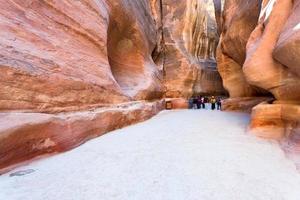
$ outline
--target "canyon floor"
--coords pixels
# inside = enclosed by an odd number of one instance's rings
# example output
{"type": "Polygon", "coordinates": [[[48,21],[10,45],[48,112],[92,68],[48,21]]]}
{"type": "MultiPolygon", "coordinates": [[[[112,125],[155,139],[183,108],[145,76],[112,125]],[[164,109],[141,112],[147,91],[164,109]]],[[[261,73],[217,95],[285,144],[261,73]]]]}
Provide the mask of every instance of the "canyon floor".
{"type": "Polygon", "coordinates": [[[249,115],[245,114],[204,110],[180,110],[176,111],[164,111],[148,121],[112,132],[88,142],[74,150],[37,161],[0,176],[0,199],[11,200],[38,200],[42,199],[83,200],[99,199],[106,200],[147,200],[187,200],[191,199],[216,200],[278,200],[288,200],[299,199],[300,193],[300,175],[293,162],[286,158],[277,142],[259,139],[246,133],[249,115]]]}

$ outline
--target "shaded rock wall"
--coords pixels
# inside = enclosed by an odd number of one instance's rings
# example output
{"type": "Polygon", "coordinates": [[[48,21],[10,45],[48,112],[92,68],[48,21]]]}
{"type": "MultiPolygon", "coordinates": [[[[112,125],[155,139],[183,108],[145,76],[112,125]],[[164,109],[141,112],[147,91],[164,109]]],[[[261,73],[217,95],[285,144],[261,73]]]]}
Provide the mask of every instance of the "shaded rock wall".
{"type": "Polygon", "coordinates": [[[163,30],[165,45],[165,64],[164,62],[165,77],[164,81],[166,89],[166,97],[185,97],[190,96],[196,93],[224,93],[224,92],[220,77],[216,69],[215,54],[217,44],[219,38],[217,30],[217,24],[214,15],[214,5],[212,0],[191,0],[187,1],[179,0],[163,0],[163,30]]]}
{"type": "Polygon", "coordinates": [[[258,18],[261,5],[261,0],[226,0],[224,6],[222,13],[222,18],[217,20],[221,24],[220,31],[221,29],[221,34],[219,46],[217,52],[218,69],[223,80],[223,84],[226,89],[229,93],[230,97],[249,97],[258,95],[260,91],[248,83],[243,72],[242,67],[245,60],[246,54],[246,45],[251,33],[254,29],[257,23],[258,18]]]}

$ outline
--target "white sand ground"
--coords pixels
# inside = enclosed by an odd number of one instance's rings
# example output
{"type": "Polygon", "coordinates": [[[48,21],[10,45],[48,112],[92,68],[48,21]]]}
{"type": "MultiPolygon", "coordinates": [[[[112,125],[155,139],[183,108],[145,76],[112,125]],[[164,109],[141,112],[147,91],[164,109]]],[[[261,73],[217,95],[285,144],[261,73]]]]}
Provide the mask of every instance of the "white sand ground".
{"type": "Polygon", "coordinates": [[[71,151],[35,162],[29,165],[17,169],[13,172],[27,171],[27,174],[20,176],[10,176],[11,173],[0,176],[0,200],[6,200],[143,200],[272,200],[300,200],[300,175],[297,171],[292,161],[287,159],[277,143],[265,141],[246,134],[245,130],[250,116],[245,114],[190,110],[181,111],[165,111],[148,121],[113,132],[91,141],[71,151]]]}

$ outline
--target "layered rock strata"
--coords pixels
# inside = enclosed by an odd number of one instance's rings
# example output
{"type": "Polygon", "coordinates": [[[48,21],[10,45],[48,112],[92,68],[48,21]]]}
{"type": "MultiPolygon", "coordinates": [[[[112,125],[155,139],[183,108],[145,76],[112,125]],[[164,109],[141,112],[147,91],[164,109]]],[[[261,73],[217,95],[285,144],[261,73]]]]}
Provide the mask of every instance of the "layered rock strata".
{"type": "MultiPolygon", "coordinates": [[[[300,31],[299,27],[300,19],[300,0],[278,0],[250,1],[228,0],[224,4],[223,18],[221,18],[221,28],[222,32],[218,50],[218,67],[224,83],[225,88],[229,91],[231,97],[245,97],[255,99],[266,91],[274,96],[274,101],[262,103],[253,108],[249,130],[253,133],[261,137],[282,140],[284,137],[284,148],[289,152],[299,152],[299,143],[300,96],[299,51],[300,31]]],[[[234,107],[235,102],[230,100],[227,106],[234,107]]]]}
{"type": "Polygon", "coordinates": [[[0,71],[0,110],[13,110],[26,109],[49,112],[59,110],[76,110],[80,107],[99,106],[103,104],[118,103],[135,99],[150,99],[162,96],[161,76],[151,57],[151,53],[155,46],[157,39],[155,22],[151,14],[151,7],[147,0],[133,0],[96,1],[90,0],[72,1],[47,0],[41,1],[36,0],[26,1],[15,0],[9,1],[1,0],[0,17],[0,71]]]}
{"type": "Polygon", "coordinates": [[[299,8],[300,0],[292,1],[269,0],[271,1],[264,1],[257,27],[253,32],[247,46],[247,58],[244,67],[244,72],[249,83],[269,91],[273,94],[276,100],[272,105],[263,104],[255,108],[252,117],[251,127],[257,135],[264,137],[272,137],[276,139],[285,137],[294,138],[290,135],[296,135],[299,130],[296,123],[299,123],[300,115],[298,111],[300,107],[300,77],[297,69],[300,63],[297,59],[299,53],[299,49],[300,33],[297,27],[300,22],[299,8]],[[271,132],[270,128],[274,129],[271,132]]]}
{"type": "Polygon", "coordinates": [[[224,6],[222,13],[222,18],[218,20],[221,25],[220,29],[221,31],[220,42],[218,47],[217,52],[218,69],[223,80],[223,84],[226,90],[228,91],[231,98],[240,97],[246,97],[257,96],[261,91],[250,85],[247,81],[242,69],[246,56],[246,45],[251,33],[255,28],[259,15],[261,0],[226,0],[224,6]]]}
{"type": "Polygon", "coordinates": [[[163,94],[162,77],[162,72],[152,59],[152,53],[160,39],[156,18],[153,14],[152,4],[146,0],[82,0],[78,1],[70,0],[31,0],[27,1],[17,0],[8,1],[0,0],[0,111],[0,169],[28,160],[40,155],[64,151],[74,147],[89,139],[103,134],[109,131],[134,123],[145,120],[157,113],[163,108],[162,103],[146,103],[148,102],[118,104],[142,99],[149,100],[161,98],[163,94]]]}
{"type": "Polygon", "coordinates": [[[0,108],[1,112],[0,151],[0,169],[46,153],[60,152],[71,148],[91,138],[120,127],[147,119],[163,108],[161,103],[140,103],[129,106],[111,107],[117,104],[138,100],[150,100],[162,98],[164,91],[167,95],[185,97],[197,93],[224,93],[221,79],[216,69],[215,52],[218,41],[218,34],[213,1],[209,0],[163,0],[87,0],[73,1],[45,0],[41,1],[35,0],[26,1],[16,0],[8,1],[0,0],[0,79],[0,108]]]}
{"type": "Polygon", "coordinates": [[[187,97],[194,94],[205,93],[224,93],[224,92],[220,76],[216,69],[215,53],[219,38],[215,16],[214,5],[212,0],[190,0],[186,1],[180,0],[164,0],[162,5],[163,15],[163,32],[165,44],[165,64],[164,62],[165,77],[164,81],[166,89],[166,97],[187,97]]]}
{"type": "Polygon", "coordinates": [[[79,145],[88,140],[99,136],[110,131],[135,123],[143,121],[151,117],[156,114],[164,108],[164,101],[159,101],[155,102],[137,102],[125,103],[106,108],[102,108],[81,112],[75,112],[56,114],[37,113],[5,112],[0,113],[0,174],[6,171],[10,170],[18,164],[28,161],[38,156],[66,151],[79,145]]]}

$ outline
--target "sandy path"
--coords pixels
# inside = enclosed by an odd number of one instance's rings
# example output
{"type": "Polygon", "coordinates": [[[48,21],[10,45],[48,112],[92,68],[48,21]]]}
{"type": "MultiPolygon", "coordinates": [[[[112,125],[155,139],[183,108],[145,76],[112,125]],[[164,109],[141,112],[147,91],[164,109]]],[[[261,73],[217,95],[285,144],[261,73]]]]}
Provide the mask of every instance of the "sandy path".
{"type": "Polygon", "coordinates": [[[292,161],[287,159],[277,143],[258,139],[253,136],[244,134],[249,118],[246,114],[190,110],[181,111],[165,111],[148,121],[113,132],[91,141],[71,151],[45,159],[17,169],[13,172],[25,171],[25,175],[17,176],[10,176],[11,173],[0,176],[0,200],[10,200],[119,200],[221,200],[300,200],[300,175],[297,171],[292,161]]]}

